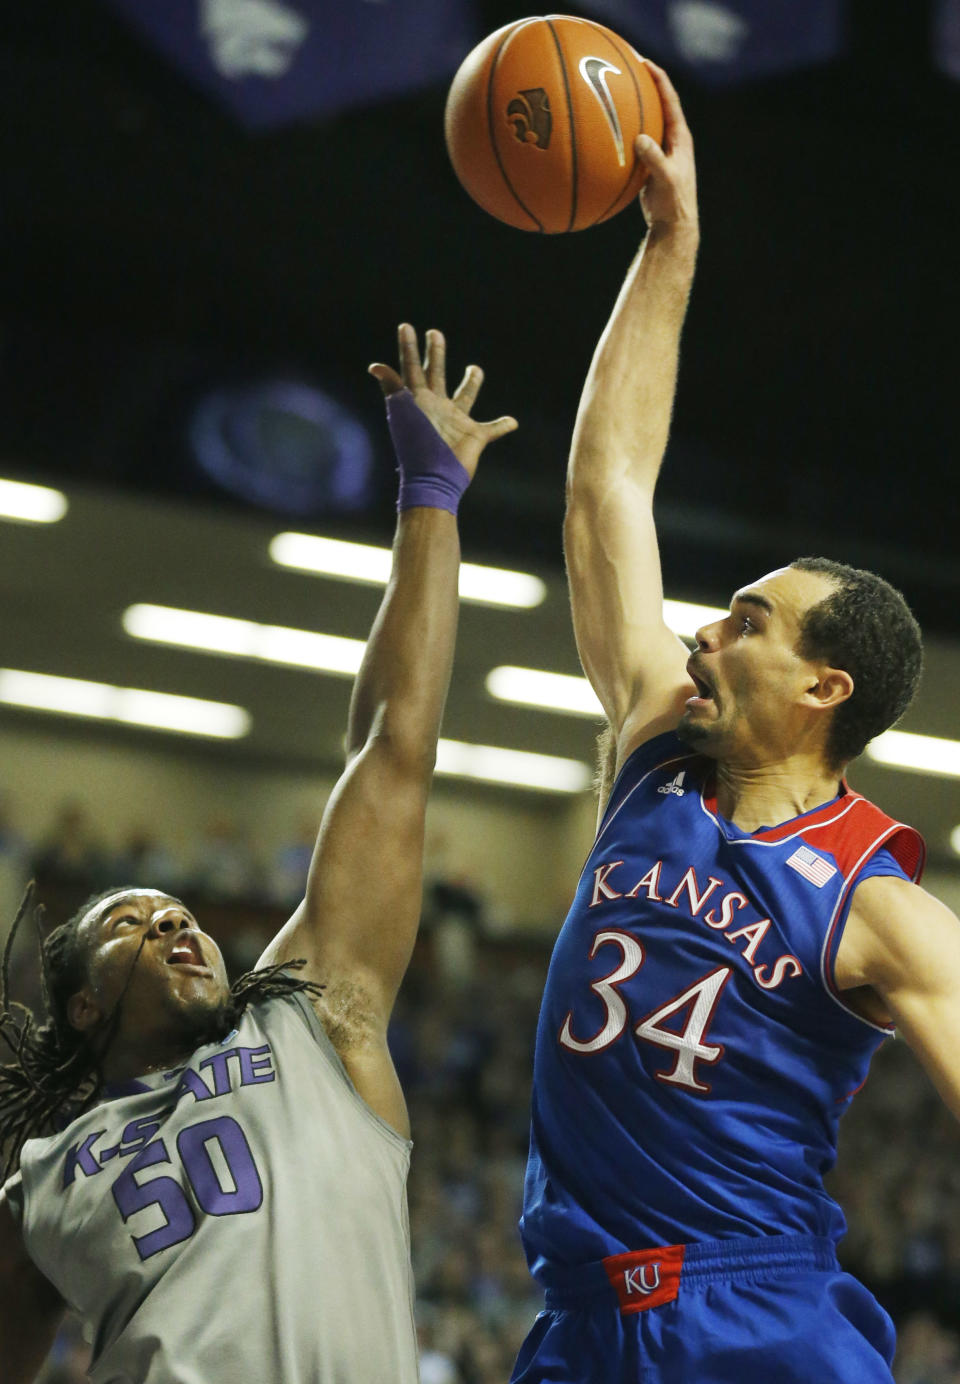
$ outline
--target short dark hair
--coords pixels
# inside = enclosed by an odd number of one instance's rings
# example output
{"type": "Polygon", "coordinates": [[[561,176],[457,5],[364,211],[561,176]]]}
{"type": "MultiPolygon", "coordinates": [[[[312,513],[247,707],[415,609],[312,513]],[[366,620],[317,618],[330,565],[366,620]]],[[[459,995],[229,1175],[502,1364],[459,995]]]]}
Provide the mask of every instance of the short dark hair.
{"type": "Polygon", "coordinates": [[[823,575],[834,583],[835,589],[804,613],[796,648],[803,658],[823,661],[850,674],[855,684],[851,697],[834,710],[826,747],[831,769],[840,769],[861,753],[869,741],[895,723],[905,712],[917,690],[923,666],[921,631],[901,592],[875,573],[820,557],[801,557],[790,563],[791,568],[823,575]]]}

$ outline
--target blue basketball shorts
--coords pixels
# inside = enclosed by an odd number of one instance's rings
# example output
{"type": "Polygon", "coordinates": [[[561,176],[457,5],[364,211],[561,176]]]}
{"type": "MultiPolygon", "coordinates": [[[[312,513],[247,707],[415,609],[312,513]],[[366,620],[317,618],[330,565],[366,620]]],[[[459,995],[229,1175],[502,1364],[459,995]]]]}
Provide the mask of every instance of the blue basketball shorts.
{"type": "Polygon", "coordinates": [[[510,1384],[893,1384],[891,1368],[896,1337],[891,1319],[864,1286],[839,1268],[832,1241],[810,1236],[774,1236],[665,1247],[621,1255],[573,1269],[553,1268],[543,1274],[547,1302],[520,1351],[510,1384]]]}

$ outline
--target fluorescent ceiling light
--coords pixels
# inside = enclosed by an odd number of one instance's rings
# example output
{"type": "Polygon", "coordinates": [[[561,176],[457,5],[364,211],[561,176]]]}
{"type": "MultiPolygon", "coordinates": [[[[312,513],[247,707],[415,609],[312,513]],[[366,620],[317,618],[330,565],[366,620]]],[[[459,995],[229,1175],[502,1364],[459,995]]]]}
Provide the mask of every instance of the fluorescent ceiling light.
{"type": "Polygon", "coordinates": [[[499,700],[580,715],[595,720],[604,716],[602,707],[586,678],[506,665],[492,669],[486,679],[486,687],[491,696],[499,700]]]}
{"type": "Polygon", "coordinates": [[[730,610],[721,608],[675,600],[665,599],[663,603],[663,618],[668,627],[681,638],[694,639],[698,628],[728,616],[730,610]]]}
{"type": "MultiPolygon", "coordinates": [[[[497,700],[573,714],[596,720],[605,716],[600,703],[586,677],[504,665],[492,669],[486,679],[486,690],[497,700]]],[[[665,620],[678,635],[686,635],[702,625],[727,615],[727,611],[675,601],[664,601],[665,620]]]]}
{"type": "MultiPolygon", "coordinates": [[[[498,700],[578,715],[592,719],[602,718],[604,713],[599,701],[585,677],[505,665],[493,668],[486,678],[487,692],[498,700]]],[[[728,610],[678,601],[664,600],[664,621],[680,637],[692,639],[700,626],[728,616],[728,610]]]]}
{"type": "Polygon", "coordinates": [[[592,777],[588,766],[580,761],[535,753],[442,739],[438,743],[436,770],[440,774],[564,793],[576,793],[588,788],[592,777]]]}
{"type": "Polygon", "coordinates": [[[960,741],[893,730],[880,735],[867,746],[866,752],[869,757],[882,764],[938,775],[960,777],[960,741]]]}
{"type": "Polygon", "coordinates": [[[65,495],[60,491],[47,487],[2,479],[0,483],[0,518],[37,523],[52,523],[61,519],[67,511],[68,503],[65,495]]]}
{"type": "Polygon", "coordinates": [[[127,608],[122,617],[123,627],[131,636],[149,641],[286,665],[313,669],[353,677],[359,669],[365,647],[365,641],[199,612],[147,604],[138,604],[127,608]]]}
{"type": "Polygon", "coordinates": [[[531,574],[465,562],[461,563],[459,575],[459,595],[465,602],[493,606],[527,609],[540,605],[546,598],[546,586],[541,579],[531,574]]]}
{"type": "Polygon", "coordinates": [[[960,823],[953,828],[950,837],[950,845],[955,854],[960,855],[960,823]]]}
{"type": "Polygon", "coordinates": [[[292,532],[284,532],[274,536],[269,545],[270,558],[279,565],[315,573],[337,576],[356,582],[385,585],[389,577],[392,557],[390,549],[372,545],[331,539],[292,532]]]}
{"type": "Polygon", "coordinates": [[[10,669],[0,669],[0,702],[31,709],[136,725],[195,735],[232,739],[247,735],[251,724],[249,713],[239,706],[139,689],[10,669]]]}
{"type": "MultiPolygon", "coordinates": [[[[281,566],[367,584],[386,585],[390,575],[392,556],[389,548],[325,538],[293,532],[277,534],[269,544],[270,557],[281,566]]],[[[532,608],[542,603],[546,595],[546,587],[542,580],[531,574],[463,562],[460,569],[459,590],[462,599],[472,603],[519,608],[532,608]]]]}

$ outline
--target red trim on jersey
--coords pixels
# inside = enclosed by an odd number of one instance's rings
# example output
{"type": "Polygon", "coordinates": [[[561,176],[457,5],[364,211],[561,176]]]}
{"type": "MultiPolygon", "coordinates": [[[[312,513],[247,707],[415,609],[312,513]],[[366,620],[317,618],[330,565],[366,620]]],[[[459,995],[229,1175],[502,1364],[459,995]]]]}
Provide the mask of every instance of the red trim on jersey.
{"type": "MultiPolygon", "coordinates": [[[[881,1026],[865,1018],[845,1002],[833,972],[834,958],[842,932],[840,925],[849,896],[860,880],[861,872],[878,850],[886,847],[912,882],[919,882],[925,864],[926,848],[922,836],[914,829],[889,817],[878,807],[851,789],[844,778],[839,796],[809,813],[757,832],[730,838],[731,844],[762,847],[799,839],[813,850],[832,857],[842,875],[843,885],[830,920],[821,949],[820,965],[821,979],[826,991],[845,1012],[878,1032],[889,1034],[894,1031],[893,1026],[881,1026]]],[[[720,827],[714,782],[707,779],[700,794],[703,806],[720,827]]]]}
{"type": "MultiPolygon", "coordinates": [[[[892,819],[874,804],[850,788],[845,779],[841,781],[841,795],[810,812],[771,827],[741,836],[740,840],[775,843],[799,836],[813,849],[831,854],[846,878],[854,866],[863,864],[882,844],[890,851],[908,877],[917,882],[922,874],[926,852],[924,840],[915,829],[892,819]],[[823,832],[828,835],[814,835],[807,841],[808,834],[823,832]]],[[[705,783],[702,795],[703,806],[714,816],[718,817],[715,787],[705,783]]]]}
{"type": "MultiPolygon", "coordinates": [[[[925,843],[917,831],[889,818],[873,804],[862,798],[858,800],[868,812],[861,815],[860,829],[846,845],[847,852],[851,851],[852,841],[858,837],[862,847],[859,858],[844,863],[844,886],[836,904],[823,947],[821,965],[822,977],[829,991],[842,1006],[857,1017],[863,1019],[846,1004],[834,976],[834,954],[839,945],[837,930],[848,896],[858,882],[860,870],[881,847],[886,847],[914,882],[919,880],[925,861],[925,843]],[[871,840],[865,828],[879,826],[885,828],[871,840]]],[[[831,851],[840,862],[844,858],[833,849],[831,842],[831,851]]],[[[883,1026],[882,1031],[893,1032],[893,1026],[883,1026]]]]}
{"type": "MultiPolygon", "coordinates": [[[[740,839],[762,841],[775,843],[795,835],[802,835],[806,830],[828,826],[846,815],[856,801],[866,801],[853,794],[844,780],[841,784],[841,794],[807,814],[802,814],[771,827],[764,827],[752,833],[743,833],[740,839]]],[[[702,796],[704,807],[715,817],[719,817],[715,783],[713,778],[704,785],[702,796]]]]}
{"type": "MultiPolygon", "coordinates": [[[[926,847],[921,835],[913,828],[887,816],[880,808],[859,794],[843,778],[838,797],[809,812],[769,828],[726,838],[731,845],[766,847],[797,839],[834,859],[843,877],[843,886],[831,918],[821,950],[820,967],[823,986],[844,1012],[883,1034],[894,1030],[871,1022],[846,1004],[833,975],[833,953],[840,941],[836,934],[846,901],[859,880],[861,870],[878,850],[886,847],[911,881],[919,883],[925,863],[926,847]]],[[[597,842],[632,795],[651,774],[679,763],[698,759],[705,767],[700,789],[700,802],[724,836],[717,809],[715,768],[709,760],[695,754],[673,754],[644,772],[613,807],[612,798],[597,836],[597,842]]]]}
{"type": "Polygon", "coordinates": [[[869,1077],[869,1072],[858,1085],[848,1092],[836,1098],[835,1103],[836,1105],[851,1099],[863,1089],[869,1077]]]}
{"type": "Polygon", "coordinates": [[[678,1294],[686,1245],[681,1244],[610,1256],[602,1261],[610,1283],[617,1295],[621,1315],[631,1315],[675,1300],[678,1294]]]}
{"type": "Polygon", "coordinates": [[[804,817],[755,834],[756,839],[776,841],[796,833],[806,839],[809,833],[828,831],[828,836],[816,835],[806,843],[812,848],[830,852],[845,877],[856,864],[862,864],[883,844],[892,854],[909,878],[916,882],[919,878],[925,862],[925,845],[921,836],[915,829],[892,819],[877,806],[849,788],[844,781],[844,796],[804,817]]]}

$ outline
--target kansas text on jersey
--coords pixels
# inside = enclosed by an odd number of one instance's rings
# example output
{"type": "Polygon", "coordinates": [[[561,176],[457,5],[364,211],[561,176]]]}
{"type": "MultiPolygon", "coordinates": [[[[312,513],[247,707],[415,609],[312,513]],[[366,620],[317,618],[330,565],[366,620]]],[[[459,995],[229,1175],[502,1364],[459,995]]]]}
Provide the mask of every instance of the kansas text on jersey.
{"type": "Polygon", "coordinates": [[[845,786],[837,799],[779,826],[747,835],[719,816],[709,790],[711,766],[668,733],[636,750],[621,773],[551,961],[537,1034],[530,1152],[521,1229],[533,1273],[548,1264],[576,1265],[651,1246],[769,1234],[842,1236],[843,1216],[821,1180],[834,1161],[839,1117],[866,1076],[870,1058],[886,1032],[853,1014],[836,988],[832,968],[854,886],[871,874],[918,876],[923,861],[923,840],[845,786]]]}

